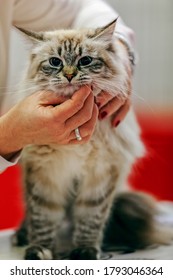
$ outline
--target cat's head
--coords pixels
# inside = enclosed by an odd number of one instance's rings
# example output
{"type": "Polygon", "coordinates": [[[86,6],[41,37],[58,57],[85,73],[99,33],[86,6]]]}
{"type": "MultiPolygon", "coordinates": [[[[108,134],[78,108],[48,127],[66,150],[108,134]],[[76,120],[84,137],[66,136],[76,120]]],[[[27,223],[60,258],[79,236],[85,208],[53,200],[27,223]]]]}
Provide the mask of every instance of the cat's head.
{"type": "MultiPolygon", "coordinates": [[[[119,77],[121,71],[120,71],[118,55],[116,50],[115,39],[113,35],[115,30],[116,20],[115,20],[102,28],[93,29],[73,30],[59,30],[47,32],[33,32],[18,28],[23,32],[32,40],[33,44],[31,52],[30,60],[26,78],[34,83],[40,89],[52,90],[58,93],[66,95],[70,95],[81,86],[86,84],[91,85],[95,88],[109,91],[114,80],[114,86],[116,89],[116,77],[119,77]]],[[[117,80],[117,87],[118,85],[118,78],[117,80]]]]}

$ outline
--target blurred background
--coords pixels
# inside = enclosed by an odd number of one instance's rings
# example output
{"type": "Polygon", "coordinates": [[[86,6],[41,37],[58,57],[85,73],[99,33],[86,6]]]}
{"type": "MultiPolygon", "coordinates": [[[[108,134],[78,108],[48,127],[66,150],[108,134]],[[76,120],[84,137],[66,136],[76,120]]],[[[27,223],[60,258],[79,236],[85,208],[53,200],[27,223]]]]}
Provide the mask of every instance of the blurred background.
{"type": "Polygon", "coordinates": [[[171,0],[130,0],[131,1],[123,0],[107,0],[119,12],[126,24],[134,30],[136,35],[136,48],[139,55],[139,60],[135,74],[134,93],[140,97],[134,96],[134,98],[138,105],[143,107],[145,105],[152,109],[152,108],[157,107],[173,109],[173,1],[171,0]]]}
{"type": "MultiPolygon", "coordinates": [[[[173,200],[173,34],[173,0],[129,0],[107,0],[119,13],[127,25],[135,31],[136,37],[136,43],[135,47],[139,56],[139,61],[135,71],[133,96],[134,104],[138,119],[142,129],[142,136],[147,148],[147,153],[146,157],[135,165],[132,173],[129,178],[129,181],[134,188],[148,192],[155,195],[158,199],[167,200],[173,200]]],[[[0,188],[2,193],[0,197],[0,211],[2,217],[0,220],[0,229],[14,227],[18,225],[23,217],[24,209],[22,198],[20,167],[17,166],[8,170],[0,175],[0,188]]],[[[20,74],[26,62],[24,46],[14,29],[11,36],[12,46],[10,55],[11,59],[9,81],[9,87],[13,88],[19,81],[20,74]]]]}

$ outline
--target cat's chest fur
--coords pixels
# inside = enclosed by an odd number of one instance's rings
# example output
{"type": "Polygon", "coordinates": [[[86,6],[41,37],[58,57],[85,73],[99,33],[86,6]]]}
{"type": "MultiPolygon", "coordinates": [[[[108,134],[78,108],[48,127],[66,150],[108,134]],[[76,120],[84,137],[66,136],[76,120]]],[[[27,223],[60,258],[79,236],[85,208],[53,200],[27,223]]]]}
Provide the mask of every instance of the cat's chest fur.
{"type": "Polygon", "coordinates": [[[109,169],[111,165],[121,169],[125,161],[132,162],[136,156],[141,156],[143,148],[143,146],[139,138],[138,126],[134,118],[133,112],[130,112],[123,123],[117,128],[112,128],[110,119],[98,123],[95,132],[91,139],[87,144],[80,145],[69,145],[65,146],[51,145],[42,146],[32,145],[24,149],[23,156],[24,162],[32,166],[32,169],[38,170],[38,179],[39,177],[39,170],[45,170],[45,177],[47,176],[52,182],[52,186],[54,180],[58,180],[59,188],[69,188],[70,183],[76,180],[80,181],[87,177],[89,173],[98,175],[104,173],[105,169],[109,169]]]}

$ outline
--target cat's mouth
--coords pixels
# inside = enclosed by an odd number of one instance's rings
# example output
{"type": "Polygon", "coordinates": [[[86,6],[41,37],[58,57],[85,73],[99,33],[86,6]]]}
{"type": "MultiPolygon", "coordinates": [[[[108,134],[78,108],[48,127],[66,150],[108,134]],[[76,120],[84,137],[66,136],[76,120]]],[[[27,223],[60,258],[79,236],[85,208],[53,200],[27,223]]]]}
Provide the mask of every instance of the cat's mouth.
{"type": "Polygon", "coordinates": [[[79,90],[82,86],[86,86],[91,87],[91,84],[89,83],[73,83],[69,82],[68,84],[63,84],[56,86],[55,84],[56,89],[62,93],[63,91],[64,95],[72,96],[77,90],[79,90]]]}
{"type": "Polygon", "coordinates": [[[68,95],[69,97],[71,96],[78,90],[83,86],[87,86],[90,87],[95,97],[96,96],[101,92],[101,89],[96,86],[95,85],[90,83],[76,84],[68,83],[70,84],[61,87],[61,91],[64,91],[65,95],[68,95]]]}
{"type": "Polygon", "coordinates": [[[66,88],[70,88],[75,87],[77,86],[71,83],[68,84],[63,87],[66,88]]]}
{"type": "Polygon", "coordinates": [[[54,85],[50,88],[54,91],[63,96],[70,97],[78,90],[79,90],[82,85],[75,84],[69,83],[70,84],[58,85],[54,85]]]}
{"type": "Polygon", "coordinates": [[[61,95],[70,97],[83,86],[86,86],[91,87],[92,93],[93,91],[94,96],[97,96],[101,91],[101,89],[97,87],[94,83],[74,83],[68,82],[70,83],[56,84],[56,83],[49,86],[49,89],[54,91],[61,95]]]}

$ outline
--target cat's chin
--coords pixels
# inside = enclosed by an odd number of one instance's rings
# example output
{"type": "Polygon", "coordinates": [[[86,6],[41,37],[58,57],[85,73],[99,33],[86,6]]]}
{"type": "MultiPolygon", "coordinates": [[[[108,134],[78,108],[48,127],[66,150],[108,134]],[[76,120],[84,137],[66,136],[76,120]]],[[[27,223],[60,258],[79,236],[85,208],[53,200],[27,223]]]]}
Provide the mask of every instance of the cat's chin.
{"type": "MultiPolygon", "coordinates": [[[[70,84],[66,84],[68,85],[58,86],[54,86],[50,88],[47,89],[50,90],[51,90],[55,92],[59,95],[63,96],[70,97],[83,86],[85,85],[83,84],[84,85],[70,84]]],[[[92,91],[95,97],[96,96],[101,92],[101,89],[93,85],[92,90],[92,91]]],[[[89,86],[90,88],[91,84],[85,84],[89,86]]]]}
{"type": "Polygon", "coordinates": [[[68,96],[71,97],[75,92],[81,88],[81,86],[79,85],[74,85],[70,84],[61,89],[63,93],[64,96],[68,96]]]}
{"type": "MultiPolygon", "coordinates": [[[[57,90],[57,91],[60,95],[68,97],[70,97],[78,90],[83,86],[81,85],[68,85],[62,88],[58,89],[57,90]]],[[[93,87],[92,91],[95,97],[96,96],[101,92],[101,89],[96,87],[93,87]]],[[[88,86],[90,86],[89,84],[88,86]]]]}
{"type": "Polygon", "coordinates": [[[56,87],[51,88],[51,90],[52,90],[57,93],[57,94],[62,96],[71,97],[76,91],[80,89],[81,85],[76,85],[70,84],[68,85],[56,87]]]}
{"type": "MultiPolygon", "coordinates": [[[[61,95],[65,96],[69,96],[70,97],[78,90],[83,86],[81,85],[68,85],[62,88],[61,89],[61,95]]],[[[96,96],[101,92],[101,89],[96,87],[94,87],[93,86],[92,91],[95,97],[96,96]]],[[[88,84],[88,87],[92,86],[88,84]]]]}

